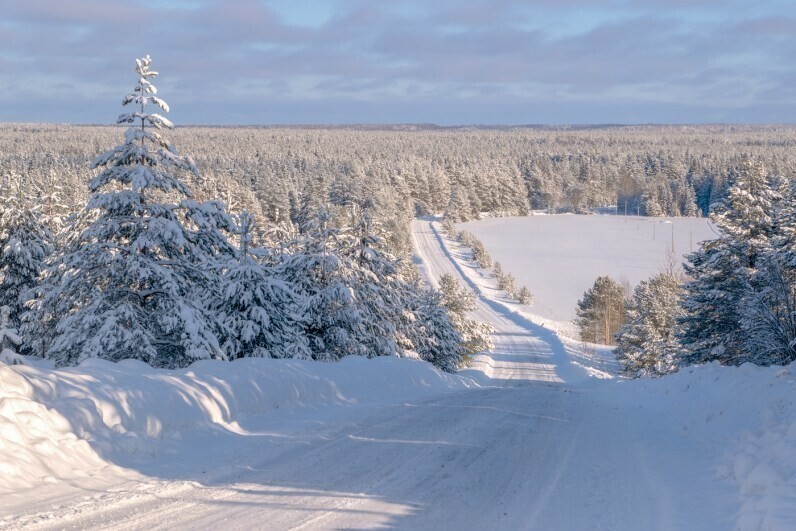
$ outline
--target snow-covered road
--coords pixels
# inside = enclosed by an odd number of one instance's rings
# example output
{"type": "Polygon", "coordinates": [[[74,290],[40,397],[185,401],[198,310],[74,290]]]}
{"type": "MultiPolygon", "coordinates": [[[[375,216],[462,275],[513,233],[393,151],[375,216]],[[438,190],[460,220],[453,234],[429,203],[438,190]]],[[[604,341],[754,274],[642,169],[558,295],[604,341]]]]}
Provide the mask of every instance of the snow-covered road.
{"type": "MultiPolygon", "coordinates": [[[[392,527],[422,529],[726,529],[732,526],[734,512],[732,487],[716,479],[712,465],[705,460],[716,441],[691,436],[661,402],[635,403],[629,394],[604,390],[619,383],[599,384],[570,363],[563,345],[541,327],[525,326],[521,320],[487,298],[480,298],[476,315],[494,326],[494,353],[479,357],[470,372],[483,386],[395,404],[304,412],[274,425],[272,418],[249,436],[218,436],[190,442],[194,452],[160,456],[128,478],[99,491],[57,500],[57,508],[41,503],[0,522],[0,527],[142,529],[177,528],[271,529],[392,527]]],[[[416,221],[413,227],[419,260],[430,276],[461,273],[428,221],[416,221]]]]}
{"type": "MultiPolygon", "coordinates": [[[[531,331],[512,320],[511,314],[483,297],[477,297],[473,319],[490,323],[494,328],[493,340],[494,348],[488,355],[476,356],[473,362],[473,368],[481,371],[494,380],[501,380],[504,385],[513,379],[519,384],[526,384],[533,381],[562,382],[570,375],[569,367],[563,347],[554,345],[541,339],[531,331]]],[[[451,274],[463,284],[477,290],[478,288],[470,283],[447,247],[443,244],[439,230],[431,220],[414,220],[413,225],[413,235],[417,258],[425,277],[436,287],[437,281],[444,273],[451,274]]]]}

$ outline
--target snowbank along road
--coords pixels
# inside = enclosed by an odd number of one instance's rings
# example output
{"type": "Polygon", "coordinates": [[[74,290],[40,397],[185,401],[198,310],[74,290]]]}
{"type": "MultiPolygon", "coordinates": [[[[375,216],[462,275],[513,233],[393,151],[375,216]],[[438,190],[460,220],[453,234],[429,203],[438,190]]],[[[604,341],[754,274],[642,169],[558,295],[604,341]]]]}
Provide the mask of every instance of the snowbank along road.
{"type": "MultiPolygon", "coordinates": [[[[494,351],[477,357],[462,377],[477,381],[463,389],[387,404],[307,409],[295,414],[269,418],[255,435],[206,435],[201,440],[184,441],[133,471],[97,479],[98,491],[74,490],[47,497],[47,490],[28,493],[39,500],[5,514],[0,527],[45,529],[70,527],[107,529],[212,528],[240,529],[361,528],[389,527],[423,529],[720,529],[732,527],[734,492],[717,478],[703,458],[711,442],[689,438],[665,408],[636,403],[620,393],[604,391],[619,384],[589,378],[586,371],[570,362],[568,351],[551,331],[522,319],[486,295],[480,295],[475,317],[494,325],[494,351]]],[[[447,271],[474,287],[462,258],[428,220],[416,220],[413,226],[418,262],[432,283],[447,271]]]]}

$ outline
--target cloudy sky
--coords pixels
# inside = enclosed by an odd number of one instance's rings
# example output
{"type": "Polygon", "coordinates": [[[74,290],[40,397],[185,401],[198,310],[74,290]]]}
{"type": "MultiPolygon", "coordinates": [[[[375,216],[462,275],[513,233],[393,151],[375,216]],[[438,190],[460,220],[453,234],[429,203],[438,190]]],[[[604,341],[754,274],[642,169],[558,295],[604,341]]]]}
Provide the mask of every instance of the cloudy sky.
{"type": "Polygon", "coordinates": [[[137,0],[0,0],[0,121],[95,123],[111,123],[121,110],[120,99],[135,84],[134,59],[149,53],[160,76],[156,84],[173,109],[169,117],[178,124],[278,124],[387,123],[485,124],[796,122],[796,8],[791,0],[137,0]]]}

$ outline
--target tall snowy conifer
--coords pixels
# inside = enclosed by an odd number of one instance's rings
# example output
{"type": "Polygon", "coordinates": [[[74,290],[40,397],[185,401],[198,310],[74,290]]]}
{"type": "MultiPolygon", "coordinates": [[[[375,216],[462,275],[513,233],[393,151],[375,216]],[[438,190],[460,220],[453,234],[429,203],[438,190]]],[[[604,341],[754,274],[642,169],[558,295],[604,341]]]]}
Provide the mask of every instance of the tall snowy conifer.
{"type": "Polygon", "coordinates": [[[762,255],[752,273],[750,283],[751,289],[742,300],[741,325],[743,336],[743,348],[750,361],[761,365],[777,364],[786,365],[796,359],[796,183],[784,179],[772,183],[778,195],[774,213],[773,232],[769,245],[764,246],[762,255]]]}
{"type": "Polygon", "coordinates": [[[427,361],[447,372],[455,372],[462,364],[466,351],[462,336],[457,330],[451,315],[444,305],[442,292],[430,289],[419,291],[411,310],[411,327],[410,337],[413,343],[413,348],[423,360],[427,361]]]}
{"type": "Polygon", "coordinates": [[[395,268],[391,258],[378,250],[379,240],[372,232],[367,213],[363,211],[349,217],[358,226],[347,228],[331,227],[331,212],[322,209],[316,217],[305,225],[305,233],[298,251],[286,261],[289,277],[307,298],[307,316],[306,330],[315,359],[336,360],[348,355],[366,356],[399,355],[401,351],[398,322],[402,311],[395,268]]]}
{"type": "Polygon", "coordinates": [[[10,321],[10,308],[7,306],[0,306],[0,363],[11,365],[24,363],[23,359],[16,351],[21,346],[22,341],[14,328],[12,328],[10,321]]]}
{"type": "Polygon", "coordinates": [[[21,198],[21,193],[0,198],[0,305],[8,308],[10,326],[18,326],[20,316],[25,309],[23,304],[30,294],[29,291],[37,285],[39,276],[45,266],[45,262],[52,251],[52,236],[49,230],[40,220],[40,212],[21,198]]]}
{"type": "Polygon", "coordinates": [[[235,253],[221,229],[230,223],[219,202],[197,203],[177,174],[186,171],[199,176],[191,157],[181,156],[159,132],[174,126],[160,114],[145,112],[149,103],[169,112],[151,81],[158,73],[150,70],[151,58],[136,59],[137,85],[123,100],[123,105],[134,104],[137,110],[119,116],[117,124],[130,124],[124,143],[97,157],[90,167],[103,169],[88,185],[92,195],[82,215],[83,228],[72,238],[60,259],[47,272],[47,280],[25,321],[24,334],[32,339],[34,350],[61,365],[72,365],[96,357],[112,360],[135,358],[157,367],[181,367],[198,359],[225,358],[217,337],[224,326],[208,309],[208,299],[217,295],[220,265],[235,253]]]}
{"type": "Polygon", "coordinates": [[[757,298],[754,279],[757,269],[765,263],[764,257],[770,252],[772,239],[776,229],[775,213],[780,199],[760,162],[745,158],[735,173],[726,199],[714,208],[711,217],[721,233],[717,239],[703,243],[700,249],[688,256],[684,269],[692,280],[685,285],[684,310],[680,340],[684,350],[680,363],[687,364],[701,363],[717,360],[724,364],[740,364],[755,357],[744,349],[745,340],[742,322],[751,302],[757,298]]]}
{"type": "Polygon", "coordinates": [[[373,219],[369,210],[373,205],[367,200],[353,207],[351,215],[354,226],[350,237],[341,239],[341,253],[352,272],[350,287],[353,291],[358,313],[361,317],[360,326],[356,329],[359,342],[369,357],[387,355],[401,355],[403,339],[401,332],[401,325],[402,314],[407,305],[406,296],[408,286],[400,279],[396,261],[384,248],[378,225],[373,219]]]}

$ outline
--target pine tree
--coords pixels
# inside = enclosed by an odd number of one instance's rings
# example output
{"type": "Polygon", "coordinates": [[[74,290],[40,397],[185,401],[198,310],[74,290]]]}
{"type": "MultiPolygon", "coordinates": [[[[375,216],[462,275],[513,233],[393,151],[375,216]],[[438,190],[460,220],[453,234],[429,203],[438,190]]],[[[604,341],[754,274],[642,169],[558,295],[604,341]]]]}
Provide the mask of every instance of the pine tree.
{"type": "Polygon", "coordinates": [[[681,319],[680,341],[683,347],[682,364],[702,363],[717,360],[724,364],[740,364],[755,357],[744,348],[745,334],[741,325],[745,315],[751,316],[748,305],[753,301],[762,302],[759,288],[755,287],[756,270],[765,262],[764,257],[769,253],[776,228],[774,215],[781,200],[760,162],[745,158],[736,172],[724,203],[716,206],[710,216],[722,234],[717,239],[703,243],[700,249],[687,256],[688,263],[684,265],[685,272],[693,279],[685,285],[686,294],[683,300],[684,315],[681,319]]]}
{"type": "Polygon", "coordinates": [[[462,186],[457,186],[452,189],[449,201],[445,211],[445,218],[450,220],[455,223],[473,218],[472,212],[473,208],[471,204],[471,199],[467,190],[462,186]]]}
{"type": "Polygon", "coordinates": [[[280,278],[280,264],[268,266],[257,261],[250,246],[254,227],[253,216],[244,210],[237,218],[236,231],[240,237],[240,247],[238,257],[233,260],[224,274],[221,295],[215,303],[213,308],[224,324],[220,339],[221,346],[229,359],[248,357],[296,358],[309,358],[307,340],[303,333],[304,306],[300,297],[289,283],[280,278]]]}
{"type": "Polygon", "coordinates": [[[788,266],[782,256],[769,252],[761,261],[751,279],[752,289],[746,291],[741,303],[740,328],[743,359],[761,365],[786,365],[796,360],[796,282],[794,278],[793,266],[788,266]]]}
{"type": "Polygon", "coordinates": [[[664,272],[640,283],[634,291],[633,300],[628,309],[626,322],[618,332],[615,353],[618,359],[624,366],[625,373],[634,377],[643,376],[658,376],[676,371],[676,354],[678,346],[676,339],[676,330],[677,320],[682,314],[680,299],[682,288],[680,283],[672,273],[664,272]]]}
{"type": "Polygon", "coordinates": [[[684,313],[680,320],[680,341],[683,348],[680,363],[687,365],[716,360],[728,365],[742,356],[740,325],[740,303],[749,286],[745,274],[739,275],[739,271],[743,271],[743,264],[740,258],[728,248],[726,238],[721,238],[703,243],[700,249],[686,257],[688,262],[683,264],[684,272],[692,279],[685,284],[685,294],[682,302],[684,313]]]}
{"type": "Polygon", "coordinates": [[[505,291],[508,296],[514,298],[516,295],[516,281],[511,273],[506,273],[498,276],[498,289],[505,291]]]}
{"type": "Polygon", "coordinates": [[[450,318],[461,337],[466,354],[471,355],[493,348],[490,337],[492,326],[468,318],[467,314],[476,308],[474,294],[460,285],[450,274],[445,274],[440,277],[439,283],[441,294],[441,303],[448,311],[450,318]]]}
{"type": "Polygon", "coordinates": [[[484,269],[488,269],[493,266],[493,261],[485,247],[481,241],[474,238],[471,244],[472,250],[472,254],[473,260],[475,260],[480,268],[484,269]]]}
{"type": "Polygon", "coordinates": [[[534,301],[533,295],[527,287],[523,286],[517,293],[517,299],[520,304],[525,305],[532,305],[534,301]]]}
{"type": "Polygon", "coordinates": [[[157,367],[182,367],[198,359],[226,357],[217,340],[223,324],[208,310],[209,300],[217,296],[223,259],[235,254],[221,229],[231,222],[218,202],[196,203],[186,185],[175,174],[186,171],[198,176],[198,170],[190,157],[181,156],[159,131],[173,127],[164,116],[145,112],[151,102],[167,112],[169,106],[157,96],[152,80],[158,73],[150,70],[151,58],[136,59],[136,71],[140,79],[133,92],[123,99],[123,105],[136,104],[137,111],[120,115],[116,123],[129,124],[124,143],[94,159],[91,168],[103,168],[88,186],[92,195],[81,217],[78,233],[70,240],[64,254],[46,271],[46,279],[22,330],[31,339],[35,351],[55,360],[58,365],[74,365],[88,358],[98,357],[110,360],[136,358],[157,367]]]}
{"type": "Polygon", "coordinates": [[[22,344],[22,340],[15,328],[11,327],[10,318],[11,308],[7,306],[0,306],[0,363],[9,365],[24,364],[23,358],[16,352],[22,344]]]}
{"type": "Polygon", "coordinates": [[[461,335],[457,330],[449,312],[443,304],[441,292],[429,289],[421,292],[412,308],[412,320],[416,325],[411,337],[415,351],[419,354],[420,358],[433,364],[445,372],[455,372],[463,363],[465,351],[461,335]]]}
{"type": "Polygon", "coordinates": [[[447,235],[449,237],[453,238],[456,234],[456,230],[455,226],[453,222],[450,218],[446,217],[443,220],[441,225],[443,234],[447,235]]]}
{"type": "Polygon", "coordinates": [[[785,365],[796,360],[796,185],[786,179],[771,183],[781,200],[776,202],[773,217],[773,233],[750,277],[750,288],[742,301],[741,319],[742,343],[745,354],[752,362],[763,365],[776,364],[785,365]]]}
{"type": "Polygon", "coordinates": [[[19,194],[0,198],[0,305],[8,308],[11,326],[19,325],[20,315],[25,311],[24,304],[31,291],[38,283],[39,276],[45,267],[45,262],[52,251],[52,235],[47,227],[40,220],[40,214],[38,209],[28,204],[19,194]]]}
{"type": "Polygon", "coordinates": [[[606,275],[597,278],[593,286],[585,292],[583,298],[579,300],[576,312],[578,316],[577,323],[581,332],[581,337],[583,341],[608,345],[613,345],[615,335],[626,321],[625,293],[621,284],[606,275]]]}
{"type": "Polygon", "coordinates": [[[306,311],[304,322],[304,332],[308,341],[310,359],[325,361],[334,361],[351,354],[366,354],[356,340],[359,316],[350,279],[351,271],[336,253],[341,230],[330,225],[331,212],[321,208],[313,218],[305,221],[303,232],[298,239],[290,243],[288,252],[281,258],[284,277],[305,301],[306,311]]]}
{"type": "Polygon", "coordinates": [[[400,278],[395,258],[388,253],[384,247],[379,225],[373,220],[370,209],[374,206],[365,200],[352,216],[354,226],[349,238],[340,238],[340,253],[351,272],[349,288],[353,291],[360,320],[357,330],[359,344],[364,348],[367,356],[400,355],[404,338],[400,326],[403,312],[407,305],[408,286],[400,278]]]}

